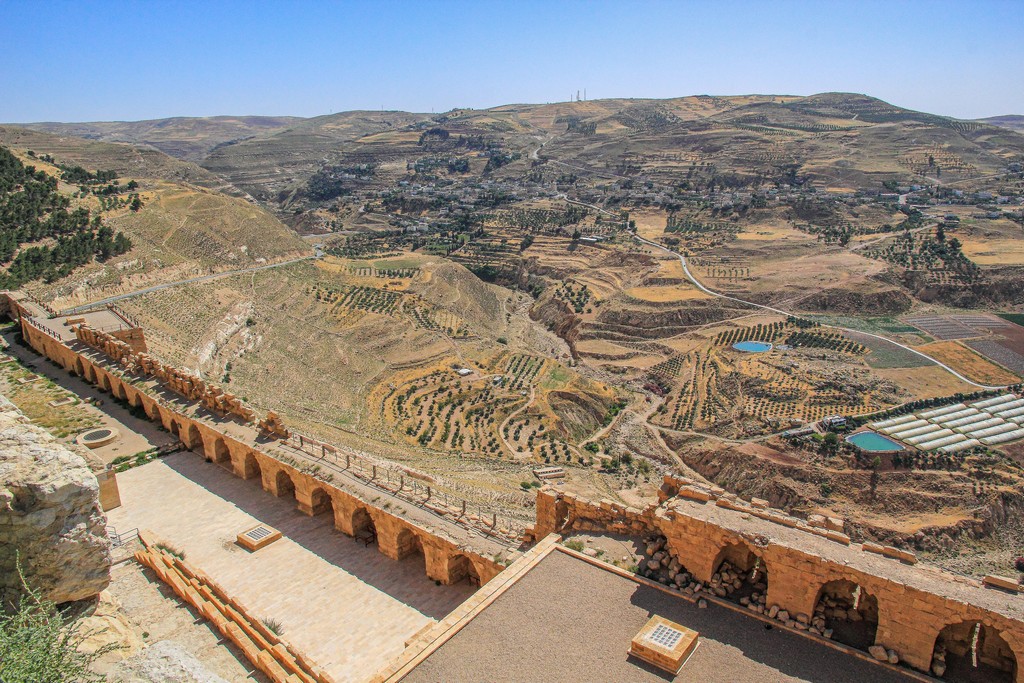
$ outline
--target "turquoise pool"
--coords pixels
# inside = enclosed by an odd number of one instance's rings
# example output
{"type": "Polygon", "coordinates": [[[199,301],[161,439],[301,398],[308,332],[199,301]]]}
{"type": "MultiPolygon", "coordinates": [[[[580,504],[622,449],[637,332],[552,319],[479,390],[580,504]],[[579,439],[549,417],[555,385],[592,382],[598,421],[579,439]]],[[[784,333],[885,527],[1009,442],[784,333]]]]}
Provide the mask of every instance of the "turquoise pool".
{"type": "Polygon", "coordinates": [[[886,437],[871,431],[865,431],[849,436],[846,440],[864,451],[871,452],[890,452],[903,450],[903,447],[899,444],[886,437]]]}
{"type": "Polygon", "coordinates": [[[745,352],[757,353],[764,352],[771,350],[773,346],[771,343],[751,341],[741,341],[733,344],[732,347],[737,350],[745,352]]]}

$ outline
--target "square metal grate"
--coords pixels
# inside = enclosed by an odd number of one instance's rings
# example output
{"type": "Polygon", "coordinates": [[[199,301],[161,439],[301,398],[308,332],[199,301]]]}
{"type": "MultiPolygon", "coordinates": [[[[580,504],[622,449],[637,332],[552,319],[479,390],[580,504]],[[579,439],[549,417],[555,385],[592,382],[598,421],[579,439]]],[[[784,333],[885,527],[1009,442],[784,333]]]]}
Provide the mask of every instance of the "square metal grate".
{"type": "Polygon", "coordinates": [[[259,526],[246,532],[242,535],[256,543],[270,535],[271,535],[272,531],[263,526],[259,526]]]}
{"type": "Polygon", "coordinates": [[[671,650],[677,645],[683,636],[683,632],[660,623],[656,628],[647,635],[647,640],[660,646],[671,650]]]}

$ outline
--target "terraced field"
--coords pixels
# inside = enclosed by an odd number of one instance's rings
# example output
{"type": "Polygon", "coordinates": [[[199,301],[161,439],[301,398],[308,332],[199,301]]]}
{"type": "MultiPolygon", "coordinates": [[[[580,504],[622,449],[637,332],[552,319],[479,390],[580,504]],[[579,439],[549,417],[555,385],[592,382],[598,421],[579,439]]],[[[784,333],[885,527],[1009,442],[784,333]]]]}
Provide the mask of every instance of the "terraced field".
{"type": "Polygon", "coordinates": [[[660,386],[669,388],[666,401],[655,417],[654,422],[677,430],[707,431],[732,436],[748,436],[789,426],[793,423],[813,422],[832,414],[864,414],[889,405],[899,398],[901,390],[894,384],[871,377],[862,360],[867,348],[839,333],[799,321],[776,320],[769,323],[725,329],[714,336],[703,346],[683,355],[676,355],[650,368],[649,373],[660,386]],[[761,341],[775,344],[774,350],[762,353],[747,353],[733,349],[732,344],[742,341],[761,341]]]}
{"type": "Polygon", "coordinates": [[[607,388],[589,383],[552,360],[532,355],[503,353],[481,367],[467,368],[430,366],[404,375],[381,396],[381,424],[394,423],[394,428],[408,443],[432,450],[483,458],[507,458],[531,461],[550,461],[556,454],[570,454],[578,460],[580,453],[575,444],[597,428],[613,394],[607,388]],[[588,415],[562,403],[571,395],[599,415],[588,415]]]}

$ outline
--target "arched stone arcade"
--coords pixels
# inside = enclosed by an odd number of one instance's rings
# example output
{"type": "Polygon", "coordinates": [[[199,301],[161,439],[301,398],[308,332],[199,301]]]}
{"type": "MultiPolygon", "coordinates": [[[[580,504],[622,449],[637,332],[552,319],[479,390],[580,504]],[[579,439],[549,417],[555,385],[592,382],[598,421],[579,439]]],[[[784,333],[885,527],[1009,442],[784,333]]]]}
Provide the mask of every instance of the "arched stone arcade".
{"type": "Polygon", "coordinates": [[[212,442],[212,447],[209,451],[210,460],[217,464],[225,464],[231,461],[230,451],[226,442],[223,438],[215,436],[212,442]]]}
{"type": "Polygon", "coordinates": [[[276,496],[294,496],[301,511],[333,516],[336,527],[344,531],[379,533],[378,551],[393,559],[421,555],[427,575],[434,580],[447,584],[451,574],[447,571],[449,563],[457,578],[488,581],[502,569],[501,565],[460,546],[448,539],[397,515],[338,488],[304,473],[243,441],[238,440],[203,421],[195,421],[183,411],[179,412],[174,403],[162,403],[159,395],[122,381],[119,375],[108,372],[104,363],[94,363],[86,356],[32,328],[27,328],[27,339],[34,349],[70,372],[135,408],[134,413],[146,416],[187,447],[214,461],[228,466],[234,475],[244,479],[257,478],[262,488],[276,496]]]}
{"type": "Polygon", "coordinates": [[[328,513],[333,517],[334,515],[334,507],[332,498],[324,488],[314,488],[310,494],[311,508],[312,516],[328,513]]]}
{"type": "Polygon", "coordinates": [[[458,554],[448,559],[448,579],[445,583],[449,585],[455,584],[466,579],[472,585],[477,586],[481,586],[480,574],[470,558],[462,554],[458,554]]]}
{"type": "Polygon", "coordinates": [[[336,521],[336,525],[342,532],[347,534],[358,540],[362,540],[368,544],[376,541],[377,537],[377,529],[372,517],[366,507],[360,506],[355,506],[348,515],[343,516],[343,518],[336,521]]]}
{"type": "Polygon", "coordinates": [[[274,476],[274,484],[272,492],[276,497],[286,497],[295,498],[296,487],[294,481],[287,471],[283,469],[278,469],[274,476]]]}
{"type": "Polygon", "coordinates": [[[180,438],[188,449],[192,450],[201,449],[203,445],[203,440],[197,427],[190,421],[185,421],[183,427],[179,427],[180,438]]]}
{"type": "Polygon", "coordinates": [[[259,461],[254,452],[247,451],[241,461],[241,465],[236,473],[242,478],[247,480],[256,478],[261,484],[262,477],[262,471],[259,461]]]}

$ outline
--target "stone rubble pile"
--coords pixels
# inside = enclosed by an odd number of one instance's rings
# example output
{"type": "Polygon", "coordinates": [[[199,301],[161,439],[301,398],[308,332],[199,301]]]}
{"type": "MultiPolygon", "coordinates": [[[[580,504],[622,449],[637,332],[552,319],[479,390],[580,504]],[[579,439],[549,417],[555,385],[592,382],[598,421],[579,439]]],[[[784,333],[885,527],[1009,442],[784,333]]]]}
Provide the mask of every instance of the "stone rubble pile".
{"type": "Polygon", "coordinates": [[[946,670],[946,648],[942,643],[936,645],[931,666],[931,670],[934,675],[938,677],[942,677],[946,670]]]}
{"type": "Polygon", "coordinates": [[[746,586],[751,586],[753,590],[749,596],[745,595],[739,598],[737,602],[753,612],[764,614],[768,611],[766,606],[767,594],[767,584],[762,581],[750,581],[756,570],[742,571],[725,561],[707,584],[695,580],[678,559],[670,554],[665,536],[656,536],[646,539],[644,555],[639,564],[638,571],[642,576],[659,582],[688,596],[695,596],[701,593],[709,593],[721,598],[729,598],[737,591],[746,586]]]}
{"type": "Polygon", "coordinates": [[[638,574],[691,595],[702,590],[694,586],[699,586],[676,558],[672,557],[667,546],[667,539],[663,536],[656,536],[646,539],[644,555],[638,563],[638,574]]]}

